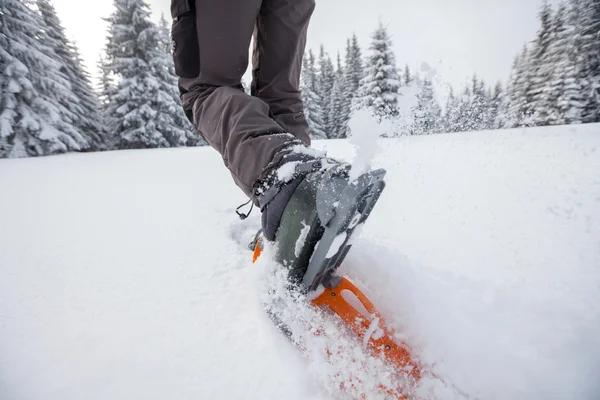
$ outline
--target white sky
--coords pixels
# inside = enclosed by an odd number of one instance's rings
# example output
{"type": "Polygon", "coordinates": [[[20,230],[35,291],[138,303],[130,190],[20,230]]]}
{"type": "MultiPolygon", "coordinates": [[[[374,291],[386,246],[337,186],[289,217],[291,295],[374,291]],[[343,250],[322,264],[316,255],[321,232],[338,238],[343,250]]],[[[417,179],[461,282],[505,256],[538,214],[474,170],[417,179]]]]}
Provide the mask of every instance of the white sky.
{"type": "MultiPolygon", "coordinates": [[[[338,50],[343,54],[346,38],[356,31],[364,53],[367,49],[371,32],[375,29],[380,19],[387,25],[392,35],[398,66],[408,63],[413,69],[425,62],[438,71],[440,79],[457,86],[472,76],[475,72],[482,77],[491,85],[500,79],[505,80],[508,76],[513,59],[525,42],[533,39],[538,28],[537,14],[543,0],[317,0],[317,7],[309,29],[308,46],[316,51],[322,42],[333,58],[338,50]]],[[[67,30],[67,34],[77,43],[91,74],[97,75],[96,65],[103,48],[106,32],[106,24],[101,18],[109,15],[112,11],[112,0],[98,0],[82,2],[82,6],[74,7],[74,0],[52,0],[67,30]]],[[[162,11],[169,18],[170,0],[149,0],[157,20],[162,11]]],[[[555,5],[558,0],[549,0],[555,5]]]]}

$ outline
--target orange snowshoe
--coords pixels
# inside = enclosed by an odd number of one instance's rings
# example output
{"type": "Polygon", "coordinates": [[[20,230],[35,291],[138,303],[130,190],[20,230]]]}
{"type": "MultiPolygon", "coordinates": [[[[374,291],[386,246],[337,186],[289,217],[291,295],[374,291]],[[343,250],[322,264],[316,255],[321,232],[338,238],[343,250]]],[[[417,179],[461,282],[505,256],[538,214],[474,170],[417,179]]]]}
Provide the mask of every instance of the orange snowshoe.
{"type": "MultiPolygon", "coordinates": [[[[348,169],[340,173],[340,169],[335,169],[315,181],[310,176],[299,185],[299,196],[292,196],[281,220],[275,250],[275,260],[290,270],[290,281],[307,293],[321,287],[326,289],[312,301],[313,306],[328,309],[337,315],[354,334],[367,344],[372,354],[390,364],[401,374],[416,383],[421,377],[420,368],[413,360],[406,344],[395,340],[393,331],[387,327],[383,318],[372,303],[348,278],[334,275],[351,247],[351,238],[366,221],[385,186],[383,169],[367,173],[350,182],[348,178],[348,169]]],[[[262,238],[259,231],[253,243],[253,263],[260,257],[262,250],[262,238]]],[[[406,398],[401,387],[382,387],[390,396],[401,399],[406,398]]]]}

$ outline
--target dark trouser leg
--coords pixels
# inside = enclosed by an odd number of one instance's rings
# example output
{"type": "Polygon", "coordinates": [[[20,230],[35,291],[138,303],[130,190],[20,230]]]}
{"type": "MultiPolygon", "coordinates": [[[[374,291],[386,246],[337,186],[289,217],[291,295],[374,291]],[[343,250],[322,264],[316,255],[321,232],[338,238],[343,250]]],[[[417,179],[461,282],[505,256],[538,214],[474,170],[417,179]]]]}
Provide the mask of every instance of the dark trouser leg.
{"type": "Polygon", "coordinates": [[[289,133],[285,132],[269,115],[269,108],[267,104],[258,98],[249,96],[240,89],[229,87],[216,87],[212,86],[204,89],[196,101],[193,110],[194,120],[200,131],[209,144],[220,152],[227,167],[230,171],[236,184],[251,198],[254,183],[259,179],[263,179],[269,170],[279,164],[283,156],[287,153],[286,148],[303,143],[289,133]]]}
{"type": "Polygon", "coordinates": [[[303,113],[303,105],[299,88],[302,60],[306,44],[307,32],[310,19],[315,7],[315,0],[263,0],[257,21],[254,39],[255,43],[253,55],[253,74],[252,93],[269,105],[272,116],[279,125],[309,146],[310,145],[309,128],[303,113]]]}
{"type": "Polygon", "coordinates": [[[270,117],[269,105],[259,98],[248,96],[238,88],[243,74],[247,68],[250,42],[261,5],[261,0],[196,0],[197,24],[200,53],[200,75],[195,79],[180,79],[180,85],[188,91],[183,98],[185,104],[193,104],[193,120],[201,134],[211,146],[220,152],[237,185],[250,197],[252,193],[252,187],[258,178],[263,178],[268,169],[278,164],[289,146],[301,143],[270,117]]]}

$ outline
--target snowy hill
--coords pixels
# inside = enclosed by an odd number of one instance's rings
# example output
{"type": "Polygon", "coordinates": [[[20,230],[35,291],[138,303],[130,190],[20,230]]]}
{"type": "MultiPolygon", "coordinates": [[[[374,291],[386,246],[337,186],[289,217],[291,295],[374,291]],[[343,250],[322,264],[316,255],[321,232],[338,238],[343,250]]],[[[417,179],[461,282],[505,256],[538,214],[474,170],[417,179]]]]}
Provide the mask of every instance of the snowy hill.
{"type": "MultiPolygon", "coordinates": [[[[238,221],[233,209],[246,200],[232,182],[217,153],[208,148],[77,154],[38,159],[0,160],[0,400],[37,399],[326,399],[338,397],[323,375],[326,366],[305,359],[274,328],[260,307],[261,288],[267,268],[250,264],[250,256],[237,241],[258,226],[258,211],[247,222],[238,221]]],[[[382,139],[373,165],[388,169],[388,186],[343,268],[362,285],[389,320],[402,328],[416,355],[446,383],[424,382],[423,397],[489,399],[598,399],[600,393],[600,125],[382,139]]],[[[317,142],[333,156],[351,160],[355,151],[347,141],[317,142]]]]}

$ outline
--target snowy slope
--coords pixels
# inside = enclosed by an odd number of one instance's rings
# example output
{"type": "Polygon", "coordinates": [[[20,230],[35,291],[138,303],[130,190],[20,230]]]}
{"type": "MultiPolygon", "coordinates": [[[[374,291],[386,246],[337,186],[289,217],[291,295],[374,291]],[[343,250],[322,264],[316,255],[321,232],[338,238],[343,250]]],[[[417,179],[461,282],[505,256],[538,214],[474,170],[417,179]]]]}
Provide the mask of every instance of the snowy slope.
{"type": "MultiPolygon", "coordinates": [[[[333,392],[318,360],[307,361],[274,328],[262,311],[261,300],[269,268],[266,262],[253,266],[239,241],[258,225],[258,212],[247,222],[238,221],[233,209],[245,200],[213,150],[205,148],[84,154],[0,162],[0,400],[43,399],[327,399],[342,396],[333,392]]],[[[423,397],[491,399],[599,399],[600,393],[600,125],[382,139],[373,165],[387,168],[389,184],[343,268],[364,289],[393,324],[401,328],[417,354],[445,383],[424,382],[423,397]]],[[[352,159],[354,151],[348,141],[317,142],[333,156],[352,159]]]]}

